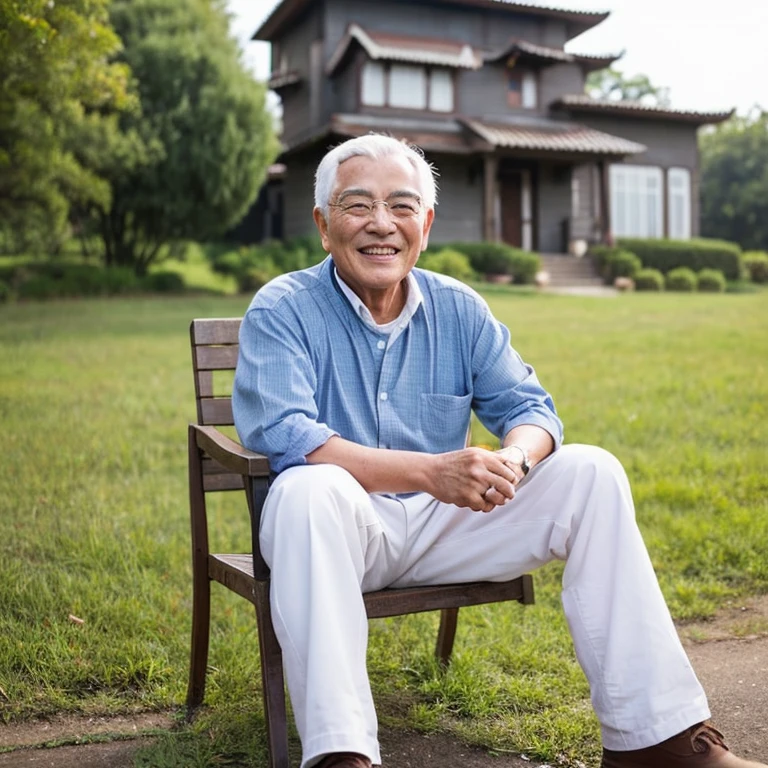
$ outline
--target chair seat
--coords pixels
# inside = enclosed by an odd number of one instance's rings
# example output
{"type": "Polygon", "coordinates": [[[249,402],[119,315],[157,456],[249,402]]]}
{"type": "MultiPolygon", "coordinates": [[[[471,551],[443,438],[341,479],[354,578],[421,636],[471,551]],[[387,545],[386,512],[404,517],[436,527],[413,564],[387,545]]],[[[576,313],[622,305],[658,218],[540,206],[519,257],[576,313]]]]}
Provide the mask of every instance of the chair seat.
{"type": "MultiPolygon", "coordinates": [[[[500,582],[475,582],[450,585],[411,587],[396,589],[389,588],[364,594],[368,618],[379,618],[428,611],[471,606],[495,602],[518,601],[524,604],[533,604],[533,579],[528,573],[516,579],[500,582]]],[[[209,554],[209,577],[254,603],[256,598],[252,554],[209,554]]]]}

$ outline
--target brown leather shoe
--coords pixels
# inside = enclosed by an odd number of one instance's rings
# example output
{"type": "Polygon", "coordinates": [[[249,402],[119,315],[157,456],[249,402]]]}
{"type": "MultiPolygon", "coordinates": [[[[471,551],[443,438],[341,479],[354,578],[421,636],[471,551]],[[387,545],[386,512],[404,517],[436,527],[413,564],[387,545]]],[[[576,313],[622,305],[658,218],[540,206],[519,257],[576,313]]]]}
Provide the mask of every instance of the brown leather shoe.
{"type": "Polygon", "coordinates": [[[723,739],[723,735],[707,722],[694,725],[676,736],[652,747],[630,751],[613,751],[604,749],[601,768],[768,768],[764,764],[747,761],[737,757],[730,752],[723,739]]]}
{"type": "Polygon", "coordinates": [[[372,768],[372,762],[366,757],[356,753],[351,753],[343,752],[330,754],[323,758],[317,766],[317,768],[372,768]]]}

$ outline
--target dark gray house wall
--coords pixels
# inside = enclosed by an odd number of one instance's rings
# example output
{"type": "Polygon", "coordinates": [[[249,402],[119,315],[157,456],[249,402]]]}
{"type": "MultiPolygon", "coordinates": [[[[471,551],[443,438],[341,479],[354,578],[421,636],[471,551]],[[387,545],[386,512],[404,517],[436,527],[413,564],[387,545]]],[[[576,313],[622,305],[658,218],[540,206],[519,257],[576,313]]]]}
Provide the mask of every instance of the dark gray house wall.
{"type": "Polygon", "coordinates": [[[585,84],[585,77],[582,69],[578,64],[562,63],[540,69],[538,80],[539,111],[548,112],[548,105],[564,93],[583,93],[585,84]]]}
{"type": "Polygon", "coordinates": [[[573,119],[580,123],[605,132],[619,135],[647,146],[647,151],[627,158],[625,162],[641,165],[654,165],[666,168],[675,166],[685,167],[694,170],[698,164],[697,126],[691,123],[586,114],[575,115],[573,119]]]}
{"type": "Polygon", "coordinates": [[[438,182],[438,203],[429,242],[437,244],[455,241],[474,241],[482,239],[483,216],[483,191],[482,164],[474,156],[438,154],[427,155],[427,159],[435,165],[439,173],[438,182]]]}
{"type": "MultiPolygon", "coordinates": [[[[272,48],[272,72],[285,70],[298,72],[301,78],[301,83],[286,90],[281,95],[283,103],[283,140],[287,143],[292,143],[309,134],[313,125],[317,127],[320,121],[320,114],[316,113],[314,122],[312,114],[320,103],[320,94],[312,91],[318,87],[317,71],[313,72],[312,59],[313,43],[321,39],[322,2],[311,8],[272,48]]],[[[323,72],[319,71],[320,77],[324,80],[323,72]]]]}

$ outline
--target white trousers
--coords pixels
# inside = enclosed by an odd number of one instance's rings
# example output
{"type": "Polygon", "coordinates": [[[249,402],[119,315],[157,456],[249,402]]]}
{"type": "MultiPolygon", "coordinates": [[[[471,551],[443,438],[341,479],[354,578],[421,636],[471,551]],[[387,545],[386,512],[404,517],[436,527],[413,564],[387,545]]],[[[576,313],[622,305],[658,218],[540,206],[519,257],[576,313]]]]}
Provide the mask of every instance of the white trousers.
{"type": "Polygon", "coordinates": [[[601,724],[603,745],[610,750],[632,750],[654,745],[709,717],[707,700],[681,645],[635,521],[630,488],[622,466],[610,453],[592,446],[566,445],[542,462],[519,484],[515,498],[487,515],[444,503],[422,493],[400,499],[366,492],[348,472],[332,465],[296,466],[278,476],[265,503],[260,538],[263,554],[272,571],[271,605],[274,625],[283,653],[287,683],[303,751],[302,768],[314,765],[326,753],[345,751],[361,753],[380,764],[376,717],[366,669],[367,619],[361,593],[382,588],[513,578],[555,559],[565,560],[562,601],[578,659],[590,684],[592,704],[601,724]]]}

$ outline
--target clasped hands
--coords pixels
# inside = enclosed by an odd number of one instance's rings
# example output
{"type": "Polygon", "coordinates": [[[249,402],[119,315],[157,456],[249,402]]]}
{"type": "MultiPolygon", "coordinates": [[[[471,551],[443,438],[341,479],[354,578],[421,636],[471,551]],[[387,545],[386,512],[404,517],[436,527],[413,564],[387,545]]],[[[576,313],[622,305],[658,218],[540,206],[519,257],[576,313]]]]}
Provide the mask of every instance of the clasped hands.
{"type": "Polygon", "coordinates": [[[521,468],[504,450],[496,452],[481,448],[471,447],[460,450],[436,455],[439,466],[435,480],[437,487],[431,494],[441,501],[477,511],[488,512],[514,498],[516,487],[524,476],[521,468]]]}

